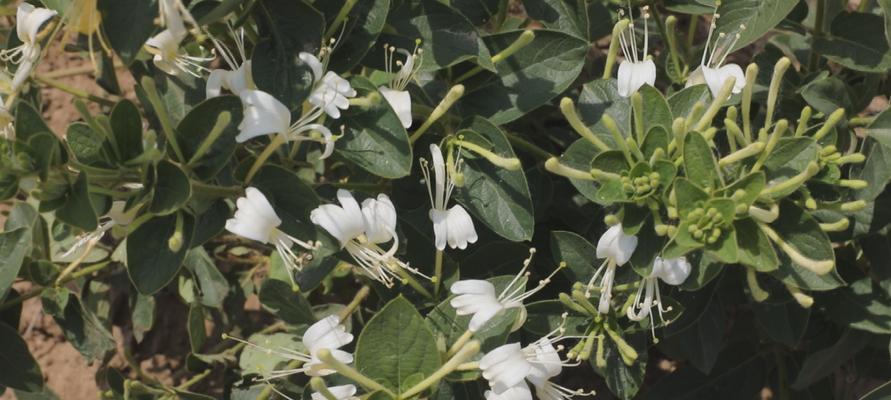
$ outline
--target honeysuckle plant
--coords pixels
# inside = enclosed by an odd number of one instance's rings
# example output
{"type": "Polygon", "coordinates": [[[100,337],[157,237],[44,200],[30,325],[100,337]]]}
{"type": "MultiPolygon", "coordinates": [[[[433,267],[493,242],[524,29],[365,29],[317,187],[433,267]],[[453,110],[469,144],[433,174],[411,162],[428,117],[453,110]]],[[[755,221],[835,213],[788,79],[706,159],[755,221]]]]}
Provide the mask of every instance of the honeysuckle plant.
{"type": "Polygon", "coordinates": [[[70,397],[28,346],[30,310],[41,307],[86,362],[97,365],[96,384],[103,398],[284,399],[338,400],[646,398],[709,397],[886,398],[891,315],[889,253],[891,128],[887,2],[765,1],[363,0],[132,0],[31,0],[2,5],[6,45],[0,54],[0,211],[0,389],[22,397],[70,397]],[[163,352],[173,369],[158,376],[142,362],[163,352]],[[54,92],[67,93],[74,113],[57,113],[54,92]],[[83,60],[83,65],[55,70],[57,57],[83,60]],[[67,78],[88,73],[98,85],[87,88],[67,78]]]}

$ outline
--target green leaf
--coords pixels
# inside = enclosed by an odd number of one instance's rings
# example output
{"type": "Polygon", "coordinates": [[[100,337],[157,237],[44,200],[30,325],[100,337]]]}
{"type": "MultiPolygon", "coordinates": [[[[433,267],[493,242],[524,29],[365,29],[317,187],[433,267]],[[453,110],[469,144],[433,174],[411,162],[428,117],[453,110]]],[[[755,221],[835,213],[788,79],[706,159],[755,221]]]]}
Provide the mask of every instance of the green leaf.
{"type": "Polygon", "coordinates": [[[724,191],[724,196],[729,198],[734,196],[737,191],[742,191],[743,195],[739,197],[734,197],[737,205],[742,204],[750,206],[755,202],[766,185],[766,178],[763,172],[759,172],[751,173],[741,178],[737,181],[729,185],[724,191]]]}
{"type": "Polygon", "coordinates": [[[115,350],[114,338],[94,313],[86,309],[78,298],[66,289],[50,289],[42,295],[43,306],[54,318],[55,322],[60,326],[67,340],[88,360],[100,360],[110,351],[115,350]]]}
{"type": "Polygon", "coordinates": [[[760,352],[741,343],[735,348],[722,354],[711,373],[702,373],[696,370],[695,366],[685,365],[665,376],[652,385],[644,396],[644,400],[690,400],[719,398],[724,399],[742,399],[755,398],[766,383],[766,375],[769,370],[769,366],[760,352]]]}
{"type": "Polygon", "coordinates": [[[58,219],[68,224],[79,228],[89,232],[95,230],[98,226],[98,220],[89,193],[89,186],[86,172],[81,172],[74,183],[66,194],[63,205],[57,210],[55,214],[58,219]]]}
{"type": "Polygon", "coordinates": [[[228,111],[231,120],[202,156],[194,162],[190,162],[190,166],[196,175],[204,179],[211,179],[229,162],[235,152],[236,144],[235,139],[239,131],[238,127],[242,119],[242,104],[239,98],[235,96],[219,96],[200,103],[189,112],[176,128],[177,140],[187,160],[192,160],[196,152],[205,142],[212,131],[220,115],[228,111]]]}
{"type": "MultiPolygon", "coordinates": [[[[829,239],[819,226],[818,222],[803,209],[791,202],[785,201],[780,204],[780,217],[770,225],[781,238],[803,255],[813,260],[821,261],[828,260],[835,261],[835,254],[829,239]]],[[[784,252],[779,252],[781,267],[770,274],[788,284],[801,289],[819,291],[830,290],[845,284],[835,269],[824,275],[819,275],[793,262],[784,252]]]]}
{"type": "Polygon", "coordinates": [[[597,374],[603,377],[611,393],[615,395],[618,399],[627,400],[633,399],[643,384],[648,358],[646,340],[643,336],[631,336],[625,335],[625,340],[637,351],[638,357],[631,366],[625,364],[614,341],[609,338],[605,339],[604,350],[604,357],[606,361],[606,368],[598,368],[593,355],[589,361],[597,374]]]}
{"type": "Polygon", "coordinates": [[[574,0],[524,0],[523,5],[529,17],[542,23],[547,28],[561,31],[588,41],[592,41],[609,34],[613,23],[611,16],[605,5],[598,2],[590,2],[574,0]]]}
{"type": "Polygon", "coordinates": [[[683,150],[684,160],[684,170],[685,174],[690,181],[699,187],[708,189],[714,188],[720,179],[717,168],[717,164],[714,158],[711,147],[702,135],[697,132],[690,132],[685,137],[683,150]]]}
{"type": "Polygon", "coordinates": [[[190,239],[194,228],[193,217],[186,213],[179,213],[179,217],[183,218],[182,241],[180,247],[176,252],[169,247],[169,239],[175,234],[177,215],[170,215],[153,218],[141,225],[127,237],[126,244],[127,266],[128,275],[139,292],[146,295],[153,294],[163,288],[175,278],[179,271],[187,251],[190,247],[190,239]]]}
{"type": "MultiPolygon", "coordinates": [[[[404,1],[391,11],[387,19],[387,30],[380,35],[378,43],[388,43],[398,48],[410,49],[414,48],[416,39],[420,39],[423,57],[420,67],[422,71],[431,71],[445,68],[464,61],[473,61],[486,69],[493,70],[489,52],[473,25],[465,17],[449,6],[435,0],[421,0],[419,1],[404,1]]],[[[382,56],[378,59],[383,60],[382,56]]]]}
{"type": "Polygon", "coordinates": [[[105,141],[104,137],[91,129],[88,124],[81,122],[76,122],[69,125],[66,132],[66,140],[71,151],[80,163],[91,165],[106,161],[105,156],[103,153],[103,148],[105,141]]]}
{"type": "Polygon", "coordinates": [[[102,28],[110,45],[125,64],[129,65],[135,60],[142,47],[156,29],[154,21],[158,16],[158,6],[156,0],[150,0],[134,2],[122,2],[114,0],[99,0],[97,7],[102,15],[102,28]]]}
{"type": "Polygon", "coordinates": [[[612,145],[612,148],[617,148],[612,136],[601,121],[604,114],[607,114],[614,119],[619,130],[626,136],[631,132],[631,120],[632,114],[630,100],[619,95],[616,81],[612,79],[606,80],[596,80],[586,83],[582,88],[577,104],[578,111],[580,119],[604,142],[612,145]]]}
{"type": "Polygon", "coordinates": [[[722,281],[718,280],[705,289],[696,292],[686,293],[678,300],[687,307],[679,319],[665,328],[663,337],[658,345],[669,357],[686,359],[697,369],[707,374],[713,367],[723,346],[727,321],[721,300],[718,295],[722,281]]]}
{"type": "Polygon", "coordinates": [[[648,131],[641,146],[641,151],[648,160],[653,155],[656,150],[660,148],[667,153],[668,147],[672,137],[668,130],[661,128],[663,127],[656,126],[648,131]]]}
{"type": "MultiPolygon", "coordinates": [[[[347,26],[345,30],[349,33],[343,39],[339,41],[329,64],[330,69],[339,72],[344,72],[348,71],[358,64],[369,51],[374,48],[378,38],[385,25],[391,4],[391,0],[358,1],[351,11],[346,22],[347,26]]],[[[380,57],[383,58],[383,52],[379,52],[380,57]]]]}
{"type": "Polygon", "coordinates": [[[117,149],[122,161],[128,161],[142,154],[143,150],[142,119],[138,109],[135,104],[128,100],[123,100],[114,106],[110,115],[110,121],[111,129],[115,139],[117,149]]]}
{"type": "Polygon", "coordinates": [[[145,296],[137,293],[133,302],[133,307],[131,316],[132,320],[134,337],[139,344],[144,338],[146,333],[149,332],[154,324],[155,306],[156,305],[154,297],[150,296],[145,296]]]}
{"type": "Polygon", "coordinates": [[[717,32],[724,33],[729,36],[739,33],[740,37],[730,52],[740,49],[759,39],[783,20],[797,4],[798,0],[735,0],[722,2],[717,12],[721,17],[717,22],[717,32]],[[745,30],[740,31],[741,25],[745,25],[745,30]]]}
{"type": "MultiPolygon", "coordinates": [[[[588,43],[575,37],[556,31],[537,29],[533,41],[512,55],[510,59],[497,64],[497,76],[477,87],[472,86],[462,98],[460,102],[462,109],[489,118],[494,124],[501,125],[515,120],[548,102],[567,89],[578,76],[582,69],[588,48],[588,43]]],[[[487,36],[484,41],[488,47],[497,52],[505,49],[517,40],[524,31],[514,31],[487,36]]]]}
{"type": "Polygon", "coordinates": [[[273,165],[265,165],[255,177],[252,184],[264,194],[275,209],[282,222],[280,229],[296,237],[306,240],[315,238],[315,229],[309,218],[310,212],[320,204],[319,200],[312,188],[308,185],[295,174],[282,167],[273,165]]]}
{"type": "Polygon", "coordinates": [[[15,124],[15,129],[16,139],[24,142],[28,142],[32,136],[41,133],[53,133],[42,117],[39,111],[35,109],[32,105],[24,101],[20,101],[16,107],[15,124]]]}
{"type": "Polygon", "coordinates": [[[886,40],[889,46],[891,46],[891,0],[878,0],[877,4],[878,3],[882,10],[884,15],[885,33],[886,40]]]}
{"type": "Polygon", "coordinates": [[[688,213],[698,207],[701,207],[709,198],[708,194],[688,179],[684,178],[677,178],[674,187],[676,194],[676,200],[679,214],[682,220],[684,219],[688,213]]]}
{"type": "Polygon", "coordinates": [[[707,106],[711,101],[711,93],[707,85],[695,85],[676,92],[667,99],[672,112],[675,117],[688,117],[697,102],[707,106]]]}
{"type": "Polygon", "coordinates": [[[554,262],[558,264],[562,262],[566,262],[568,268],[563,270],[571,282],[586,282],[595,271],[596,247],[587,240],[575,233],[566,231],[552,231],[550,240],[552,253],[554,262]]]}
{"type": "Polygon", "coordinates": [[[801,369],[790,387],[799,390],[807,388],[821,379],[831,374],[853,357],[868,344],[868,338],[865,333],[855,330],[846,330],[837,343],[828,348],[811,353],[803,362],[801,369]]]}
{"type": "Polygon", "coordinates": [[[31,228],[21,227],[10,230],[8,226],[6,231],[0,233],[0,299],[4,299],[6,294],[18,275],[26,255],[30,254],[32,237],[31,228]]]}
{"type": "Polygon", "coordinates": [[[799,343],[807,328],[812,309],[803,307],[785,291],[781,289],[776,291],[771,291],[771,296],[763,302],[753,302],[752,306],[757,324],[763,328],[769,338],[777,342],[782,343],[790,347],[794,347],[799,343]]]}
{"type": "Polygon", "coordinates": [[[4,372],[0,377],[0,385],[28,392],[37,392],[42,390],[44,386],[44,379],[40,368],[36,361],[30,353],[25,342],[19,335],[16,329],[0,322],[0,367],[4,372]]]}
{"type": "MultiPolygon", "coordinates": [[[[475,153],[465,150],[464,182],[464,186],[456,191],[455,198],[468,209],[468,211],[499,235],[509,240],[518,241],[531,239],[534,229],[534,221],[531,196],[523,170],[512,171],[496,166],[482,157],[474,157],[475,153]]],[[[503,132],[496,126],[484,118],[476,117],[468,122],[464,140],[471,140],[477,136],[491,143],[491,150],[501,157],[512,158],[516,156],[503,132]]]]}
{"type": "Polygon", "coordinates": [[[889,51],[889,44],[886,39],[883,18],[877,15],[862,13],[841,13],[832,21],[831,35],[815,37],[814,50],[830,60],[851,69],[863,72],[886,73],[891,67],[891,51],[889,51]]]}
{"type": "Polygon", "coordinates": [[[192,353],[200,353],[201,350],[207,338],[207,332],[205,326],[205,313],[203,307],[198,303],[192,303],[189,308],[187,319],[187,332],[190,346],[192,353]]]}
{"type": "Polygon", "coordinates": [[[149,206],[149,211],[157,215],[166,215],[174,212],[181,208],[188,200],[191,196],[191,184],[187,175],[177,166],[168,160],[163,160],[157,164],[156,169],[157,178],[153,190],[153,195],[151,203],[149,206]]]}
{"type": "Polygon", "coordinates": [[[806,169],[811,162],[816,161],[818,152],[820,148],[813,139],[804,137],[786,137],[779,140],[776,146],[769,156],[765,160],[764,165],[767,181],[774,185],[800,173],[806,169]]]}
{"type": "Polygon", "coordinates": [[[214,264],[212,259],[202,247],[195,247],[189,251],[184,260],[184,265],[191,270],[195,277],[199,290],[201,304],[208,307],[213,307],[222,309],[223,302],[229,291],[229,286],[225,277],[214,264]]]}
{"type": "Polygon", "coordinates": [[[669,104],[661,92],[652,86],[645,85],[640,88],[639,92],[643,99],[643,107],[644,133],[649,133],[656,127],[661,127],[667,132],[671,132],[673,119],[672,113],[669,104]]]}
{"type": "Polygon", "coordinates": [[[270,261],[271,275],[262,283],[259,295],[260,302],[271,312],[286,322],[293,325],[301,324],[310,324],[316,321],[310,304],[302,294],[294,291],[288,274],[290,273],[284,265],[279,254],[275,252],[270,261]]]}
{"type": "MultiPolygon", "coordinates": [[[[561,157],[560,163],[573,168],[581,170],[590,170],[592,161],[597,155],[599,150],[589,141],[583,138],[580,138],[573,142],[566,150],[561,157]]],[[[598,190],[599,186],[594,181],[570,178],[569,180],[575,189],[586,198],[592,202],[599,203],[598,190]]]]}
{"type": "Polygon", "coordinates": [[[377,96],[381,101],[367,108],[354,106],[343,112],[342,123],[346,125],[346,131],[343,137],[339,139],[335,148],[335,152],[369,172],[384,178],[393,179],[410,175],[412,163],[412,151],[407,133],[395,113],[370,81],[357,75],[351,82],[352,86],[358,93],[358,97],[377,96]]]}
{"type": "Polygon", "coordinates": [[[891,295],[880,286],[869,278],[863,278],[852,283],[847,287],[838,288],[820,297],[818,302],[826,306],[826,313],[832,320],[855,329],[880,334],[891,334],[891,295]]]}
{"type": "Polygon", "coordinates": [[[313,84],[313,77],[309,66],[299,60],[298,55],[301,51],[316,53],[321,42],[321,37],[325,23],[323,16],[315,9],[302,1],[276,0],[266,0],[258,4],[258,14],[260,37],[264,39],[257,42],[252,55],[251,73],[257,88],[271,94],[290,109],[298,109],[308,96],[313,84]]]}
{"type": "Polygon", "coordinates": [[[816,110],[826,115],[830,114],[839,108],[844,108],[848,111],[854,111],[853,101],[851,97],[850,88],[841,80],[835,77],[822,74],[816,78],[801,89],[801,94],[805,101],[816,110]]]}
{"type": "Polygon", "coordinates": [[[400,296],[387,304],[370,319],[357,340],[355,355],[355,364],[358,371],[397,393],[409,388],[402,386],[404,381],[411,375],[418,373],[428,377],[441,366],[440,356],[432,333],[422,317],[408,300],[400,296]]]}
{"type": "Polygon", "coordinates": [[[739,251],[739,261],[740,263],[751,267],[758,271],[765,272],[774,270],[779,267],[779,260],[772,244],[769,239],[751,218],[745,218],[735,222],[734,227],[736,232],[739,251]]]}
{"type": "Polygon", "coordinates": [[[239,365],[243,375],[253,374],[266,375],[278,368],[282,368],[289,360],[281,356],[277,349],[285,349],[292,351],[304,353],[308,353],[299,336],[292,333],[283,333],[265,334],[254,334],[249,337],[248,341],[258,346],[246,346],[239,356],[239,365]],[[273,349],[272,353],[265,349],[273,349]]]}

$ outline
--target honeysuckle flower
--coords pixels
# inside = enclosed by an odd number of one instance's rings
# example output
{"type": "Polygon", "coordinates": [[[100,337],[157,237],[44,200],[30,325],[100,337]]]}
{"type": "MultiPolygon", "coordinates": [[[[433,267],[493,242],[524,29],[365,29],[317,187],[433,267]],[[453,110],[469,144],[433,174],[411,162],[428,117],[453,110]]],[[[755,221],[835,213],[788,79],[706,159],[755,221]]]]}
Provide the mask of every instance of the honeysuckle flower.
{"type": "Polygon", "coordinates": [[[320,159],[328,158],[333,152],[336,138],[329,129],[323,125],[313,122],[317,116],[307,115],[295,122],[291,123],[291,114],[287,107],[272,95],[259,90],[243,90],[240,97],[244,106],[243,119],[239,126],[240,133],[236,136],[236,141],[241,143],[258,136],[273,134],[282,134],[290,141],[315,141],[325,146],[320,159]]]}
{"type": "Polygon", "coordinates": [[[685,257],[666,259],[656,257],[650,275],[643,279],[636,293],[633,304],[627,309],[626,314],[629,319],[636,321],[641,321],[649,316],[652,333],[655,340],[655,322],[651,311],[653,307],[657,307],[659,318],[664,323],[663,313],[670,311],[671,307],[664,307],[661,298],[658,280],[670,285],[675,286],[682,284],[691,273],[692,268],[685,257]]]}
{"type": "Polygon", "coordinates": [[[186,22],[194,27],[198,25],[189,11],[182,2],[182,0],[159,0],[159,20],[161,28],[168,28],[172,27],[176,30],[186,30],[185,25],[186,22]]]}
{"type": "Polygon", "coordinates": [[[294,271],[300,271],[305,257],[297,255],[290,247],[295,244],[308,250],[314,249],[315,245],[310,242],[305,242],[293,237],[278,229],[282,222],[263,193],[254,187],[248,187],[245,191],[245,197],[238,198],[236,202],[237,208],[233,218],[228,219],[225,224],[226,230],[237,235],[264,243],[274,245],[289,271],[292,278],[294,271]]]}
{"type": "Polygon", "coordinates": [[[18,65],[12,81],[12,90],[17,92],[30,75],[41,53],[41,47],[38,36],[45,23],[57,15],[56,11],[43,8],[38,8],[24,2],[18,6],[16,16],[16,34],[22,44],[13,48],[0,51],[0,60],[18,65]]]}
{"type": "MultiPolygon", "coordinates": [[[[620,64],[618,70],[617,82],[619,96],[628,97],[638,90],[645,84],[654,85],[656,77],[656,67],[654,61],[648,57],[648,20],[650,16],[648,6],[641,7],[644,29],[643,48],[641,53],[638,52],[634,20],[631,15],[631,7],[629,1],[629,14],[630,22],[627,28],[621,32],[619,39],[624,58],[620,64]]],[[[620,9],[620,15],[624,15],[624,11],[620,9]]]]}
{"type": "Polygon", "coordinates": [[[450,304],[456,311],[457,315],[472,315],[468,329],[475,332],[481,328],[492,318],[503,310],[514,308],[524,309],[523,301],[536,293],[546,286],[559,269],[555,269],[549,276],[542,280],[531,290],[525,291],[526,279],[529,275],[528,268],[531,263],[535,250],[531,248],[530,255],[523,263],[523,267],[507,286],[497,295],[493,284],[485,280],[463,280],[455,282],[449,289],[455,296],[450,300],[450,304]]]}
{"type": "MultiPolygon", "coordinates": [[[[334,386],[326,388],[330,395],[333,395],[336,400],[359,400],[359,397],[355,396],[357,389],[353,384],[349,384],[347,385],[334,386]]],[[[314,400],[329,400],[325,395],[321,393],[316,392],[311,394],[311,399],[314,400]]]]}
{"type": "Polygon", "coordinates": [[[224,61],[228,66],[230,70],[220,69],[211,70],[206,83],[206,97],[210,98],[219,96],[224,88],[235,95],[240,95],[243,91],[257,89],[252,77],[251,62],[246,55],[244,43],[244,28],[235,33],[230,26],[229,28],[235,41],[237,55],[213,37],[212,40],[215,47],[224,61]]]}
{"type": "Polygon", "coordinates": [[[375,198],[365,199],[361,208],[350,192],[340,189],[337,193],[337,198],[340,205],[328,204],[322,205],[311,211],[310,218],[313,223],[321,227],[340,242],[342,248],[348,252],[365,274],[388,287],[392,286],[394,280],[401,278],[400,271],[405,270],[423,276],[419,271],[395,257],[399,243],[396,231],[396,211],[388,196],[380,194],[375,198]],[[392,241],[392,245],[386,251],[379,245],[392,241]]]}
{"type": "Polygon", "coordinates": [[[190,56],[181,46],[184,39],[188,36],[188,32],[179,13],[169,13],[167,20],[167,28],[149,39],[145,44],[145,49],[153,55],[153,63],[157,68],[170,75],[176,76],[183,72],[196,77],[200,77],[202,72],[208,70],[202,64],[211,61],[213,57],[190,56]]]}
{"type": "Polygon", "coordinates": [[[738,31],[729,35],[723,32],[719,33],[712,44],[712,41],[718,20],[720,16],[716,11],[721,2],[716,0],[715,11],[710,26],[707,40],[704,48],[700,66],[688,77],[686,87],[704,83],[708,85],[713,97],[717,97],[720,90],[729,77],[735,78],[732,94],[738,94],[745,88],[745,74],[738,64],[731,63],[725,64],[726,59],[741,36],[741,32],[746,29],[745,25],[740,25],[738,31]]]}
{"type": "Polygon", "coordinates": [[[80,235],[70,248],[59,256],[62,260],[71,256],[91,242],[97,242],[110,230],[115,226],[125,226],[131,223],[135,217],[135,209],[125,213],[126,201],[118,200],[113,202],[111,207],[105,216],[100,221],[98,228],[94,231],[80,235]]]}
{"type": "Polygon", "coordinates": [[[433,178],[432,180],[428,162],[424,158],[420,160],[422,171],[432,206],[429,215],[434,227],[435,245],[438,250],[444,250],[447,244],[452,248],[465,249],[469,243],[475,243],[478,239],[472,219],[465,209],[459,203],[447,209],[448,202],[455,185],[455,178],[452,174],[460,174],[461,160],[459,147],[457,158],[454,162],[455,168],[447,173],[444,159],[440,147],[431,143],[430,148],[433,166],[433,178]]]}
{"type": "Polygon", "coordinates": [[[494,392],[500,394],[512,387],[517,386],[527,379],[537,387],[541,385],[545,392],[554,387],[561,388],[549,382],[549,379],[560,374],[564,366],[576,366],[579,362],[571,362],[562,358],[559,353],[565,348],[557,343],[569,338],[564,335],[567,314],[564,314],[562,323],[554,330],[543,337],[524,347],[517,343],[511,343],[503,345],[489,352],[482,357],[479,364],[483,376],[489,383],[494,392]]]}
{"type": "Polygon", "coordinates": [[[339,349],[353,341],[353,335],[347,332],[337,315],[330,315],[311,325],[303,334],[302,343],[307,353],[283,347],[269,348],[241,339],[229,336],[225,336],[252,347],[258,348],[270,354],[294,361],[303,362],[296,368],[292,368],[273,371],[263,377],[266,381],[301,373],[310,376],[325,376],[336,372],[318,358],[318,353],[323,349],[329,350],[334,358],[341,363],[348,364],[353,363],[353,354],[339,349]]]}
{"type": "Polygon", "coordinates": [[[498,393],[492,390],[487,390],[484,394],[486,400],[532,400],[532,394],[527,383],[521,382],[516,385],[506,389],[502,392],[498,393]]]}
{"type": "Polygon", "coordinates": [[[598,307],[598,311],[603,314],[608,313],[612,294],[612,289],[614,281],[616,267],[627,263],[637,246],[637,237],[625,234],[621,224],[616,224],[608,229],[601,237],[598,242],[596,253],[597,257],[605,259],[603,263],[596,271],[587,285],[586,296],[590,296],[590,291],[595,288],[594,283],[602,274],[600,285],[600,297],[598,307]]]}
{"type": "Polygon", "coordinates": [[[413,52],[403,49],[398,49],[387,44],[384,45],[385,57],[385,65],[386,71],[391,77],[387,86],[382,86],[378,88],[380,92],[390,105],[397,115],[404,128],[408,128],[412,125],[411,104],[411,100],[410,95],[406,87],[412,81],[419,70],[421,65],[420,58],[423,50],[417,47],[421,44],[419,39],[413,52]],[[396,52],[405,57],[405,61],[395,60],[396,52]],[[399,70],[394,72],[394,65],[399,70]]]}
{"type": "MultiPolygon", "coordinates": [[[[325,63],[317,57],[309,53],[302,52],[298,54],[298,58],[309,66],[312,71],[314,83],[314,87],[308,99],[309,103],[328,114],[332,119],[340,119],[340,110],[345,110],[349,108],[349,98],[354,97],[358,94],[351,86],[349,82],[332,71],[324,72],[325,67],[325,63]]],[[[323,48],[323,54],[328,51],[323,48]]]]}

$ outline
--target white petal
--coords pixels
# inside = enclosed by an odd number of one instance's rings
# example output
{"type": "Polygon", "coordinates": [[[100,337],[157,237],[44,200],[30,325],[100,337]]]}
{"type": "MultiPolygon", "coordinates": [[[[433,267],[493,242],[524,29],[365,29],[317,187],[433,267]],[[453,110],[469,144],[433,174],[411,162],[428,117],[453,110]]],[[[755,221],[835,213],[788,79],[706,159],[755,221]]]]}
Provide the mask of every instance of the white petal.
{"type": "Polygon", "coordinates": [[[211,98],[216,97],[221,95],[223,87],[227,85],[223,82],[226,80],[228,71],[220,69],[213,69],[210,73],[207,79],[206,84],[206,98],[211,98]]]}
{"type": "Polygon", "coordinates": [[[404,128],[410,128],[412,124],[411,103],[411,99],[408,90],[395,90],[385,86],[379,88],[380,92],[390,105],[398,117],[404,128]]]}
{"type": "Polygon", "coordinates": [[[499,313],[503,308],[500,304],[497,303],[484,307],[475,312],[468,325],[468,329],[473,332],[477,332],[484,327],[486,323],[499,313]]]}
{"type": "Polygon", "coordinates": [[[433,166],[433,172],[434,182],[432,182],[434,189],[434,202],[433,206],[435,209],[444,210],[446,205],[445,192],[446,181],[445,162],[440,147],[434,143],[430,145],[431,159],[433,166]]]}
{"type": "Polygon", "coordinates": [[[235,140],[240,143],[244,142],[254,137],[277,133],[285,133],[289,130],[291,118],[288,108],[274,97],[268,93],[258,90],[247,90],[242,93],[240,97],[244,105],[244,117],[239,127],[240,131],[235,140]]]}
{"type": "Polygon", "coordinates": [[[702,70],[702,65],[696,69],[688,76],[685,85],[685,89],[696,85],[705,84],[705,79],[702,70]]]}
{"type": "Polygon", "coordinates": [[[620,64],[618,72],[618,94],[623,97],[628,97],[638,90],[645,84],[654,85],[656,77],[656,68],[653,61],[649,60],[638,62],[632,62],[625,60],[620,64]]]}
{"type": "Polygon", "coordinates": [[[692,267],[685,257],[682,257],[670,259],[662,259],[661,257],[657,257],[654,263],[651,275],[660,279],[667,284],[676,286],[682,284],[691,273],[692,267]]]}
{"type": "Polygon", "coordinates": [[[260,214],[264,216],[265,218],[276,221],[275,224],[277,225],[281,223],[281,221],[275,212],[271,204],[262,192],[252,186],[245,189],[246,197],[260,214]]]}
{"type": "Polygon", "coordinates": [[[17,91],[21,88],[24,83],[30,76],[34,65],[32,59],[23,58],[23,60],[18,66],[13,78],[12,83],[12,87],[13,91],[17,91]]]}
{"type": "Polygon", "coordinates": [[[317,354],[319,350],[324,349],[334,350],[352,342],[353,338],[352,334],[346,332],[344,326],[340,324],[340,318],[336,315],[330,315],[311,325],[304,334],[302,340],[305,346],[310,352],[313,355],[317,354]]]}
{"type": "Polygon", "coordinates": [[[525,358],[519,343],[510,343],[499,347],[489,352],[482,357],[479,364],[483,377],[488,380],[493,388],[496,392],[501,392],[512,386],[519,384],[524,380],[531,370],[532,366],[525,358]]]}
{"type": "Polygon", "coordinates": [[[301,52],[298,54],[298,58],[309,66],[312,71],[313,77],[314,82],[317,82],[322,76],[323,70],[323,66],[321,62],[317,57],[312,54],[305,52],[301,52]]]}
{"type": "Polygon", "coordinates": [[[493,284],[485,280],[461,280],[451,284],[450,291],[454,294],[467,294],[490,295],[494,298],[496,297],[495,292],[495,288],[493,284]]]}
{"type": "Polygon", "coordinates": [[[247,90],[253,90],[255,87],[252,76],[251,60],[246,60],[239,68],[233,71],[230,71],[228,82],[228,87],[229,91],[236,95],[238,95],[247,90]]]}
{"type": "Polygon", "coordinates": [[[445,249],[448,238],[448,225],[447,218],[448,214],[447,211],[440,210],[433,208],[435,209],[430,209],[428,214],[433,224],[434,230],[434,243],[436,248],[441,251],[445,249]]]}
{"type": "Polygon", "coordinates": [[[514,386],[507,388],[501,392],[496,392],[491,390],[485,391],[485,400],[532,400],[532,394],[528,386],[524,381],[514,386]]]}
{"type": "Polygon", "coordinates": [[[366,239],[372,243],[383,243],[391,240],[395,231],[397,218],[395,208],[387,195],[383,194],[379,194],[376,199],[366,199],[362,204],[362,213],[364,218],[366,239]]]}
{"type": "Polygon", "coordinates": [[[728,64],[724,66],[716,69],[702,66],[702,73],[705,81],[709,87],[713,97],[717,97],[718,93],[728,78],[735,77],[735,82],[731,93],[736,94],[741,92],[745,86],[745,75],[741,67],[736,64],[728,64]]]}
{"type": "Polygon", "coordinates": [[[364,220],[364,216],[357,202],[348,191],[341,189],[336,193],[341,206],[329,204],[319,206],[311,212],[310,217],[311,221],[325,230],[340,241],[342,247],[349,241],[364,233],[365,225],[364,220]]]}
{"type": "Polygon", "coordinates": [[[45,22],[57,15],[56,11],[51,10],[44,8],[38,8],[26,3],[21,3],[17,10],[17,35],[22,42],[30,45],[36,42],[38,33],[45,22]]]}
{"type": "Polygon", "coordinates": [[[621,224],[617,224],[608,229],[601,237],[598,242],[596,254],[598,258],[611,258],[615,261],[617,265],[623,265],[628,261],[636,248],[637,244],[637,236],[625,235],[621,224]]]}
{"type": "Polygon", "coordinates": [[[469,243],[475,243],[478,239],[471,216],[460,205],[456,205],[447,211],[447,220],[448,243],[451,248],[456,248],[465,249],[469,243]]]}
{"type": "MultiPolygon", "coordinates": [[[[351,384],[348,385],[334,386],[326,389],[338,400],[346,400],[357,399],[353,396],[356,394],[357,390],[355,386],[351,384]]],[[[317,393],[311,393],[311,400],[326,400],[326,398],[323,394],[317,393]]]]}

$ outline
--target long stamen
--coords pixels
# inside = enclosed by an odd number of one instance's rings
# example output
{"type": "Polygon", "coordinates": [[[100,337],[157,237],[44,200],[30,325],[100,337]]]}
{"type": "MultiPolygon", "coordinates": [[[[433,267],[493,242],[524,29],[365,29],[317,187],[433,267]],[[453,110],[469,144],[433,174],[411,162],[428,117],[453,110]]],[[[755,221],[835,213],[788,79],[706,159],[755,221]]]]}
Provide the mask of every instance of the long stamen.
{"type": "Polygon", "coordinates": [[[511,294],[516,292],[516,288],[512,289],[513,286],[517,283],[521,276],[525,276],[526,271],[531,262],[535,252],[535,248],[531,248],[529,251],[530,255],[524,260],[522,268],[507,286],[505,286],[504,290],[499,294],[498,299],[504,299],[507,292],[511,289],[511,294]]]}
{"type": "Polygon", "coordinates": [[[643,61],[647,58],[648,50],[648,20],[650,16],[649,12],[649,8],[650,7],[646,6],[641,9],[643,15],[644,21],[644,44],[642,57],[641,61],[643,61]]]}
{"type": "Polygon", "coordinates": [[[604,271],[604,268],[609,264],[609,259],[606,259],[596,271],[594,275],[590,279],[586,286],[585,297],[590,297],[591,293],[595,286],[594,283],[599,275],[604,271]]]}

